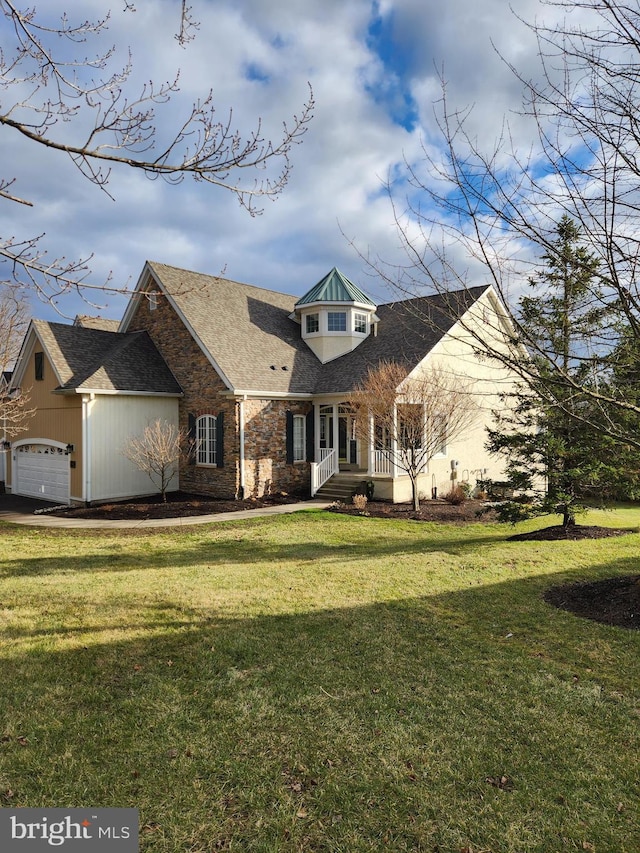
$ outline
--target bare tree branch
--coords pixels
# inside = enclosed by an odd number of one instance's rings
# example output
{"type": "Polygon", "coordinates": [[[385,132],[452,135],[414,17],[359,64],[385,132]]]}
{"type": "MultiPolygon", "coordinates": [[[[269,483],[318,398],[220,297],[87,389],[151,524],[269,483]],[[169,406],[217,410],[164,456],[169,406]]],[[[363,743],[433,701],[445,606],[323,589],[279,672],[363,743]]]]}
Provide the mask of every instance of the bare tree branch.
{"type": "Polygon", "coordinates": [[[512,314],[507,327],[489,329],[469,323],[464,330],[474,339],[478,356],[498,361],[545,394],[545,403],[586,418],[609,436],[640,449],[638,431],[629,432],[629,419],[617,417],[620,412],[640,417],[639,393],[621,396],[609,382],[624,330],[629,329],[636,346],[640,347],[640,21],[637,8],[614,0],[586,0],[576,3],[552,3],[567,13],[563,23],[552,28],[536,23],[529,25],[538,40],[542,74],[539,79],[525,78],[515,66],[509,66],[524,89],[522,117],[530,122],[537,137],[528,151],[517,146],[506,121],[495,144],[486,148],[469,126],[470,111],[451,108],[445,78],[441,78],[442,98],[435,107],[442,146],[436,155],[424,145],[424,162],[405,164],[408,187],[406,208],[393,207],[395,221],[407,262],[390,265],[380,258],[368,258],[369,265],[395,290],[410,296],[430,291],[443,295],[471,284],[490,283],[512,314]],[[576,223],[584,247],[598,259],[591,304],[603,317],[568,370],[561,353],[535,339],[513,298],[524,291],[541,257],[558,255],[554,242],[557,226],[564,214],[576,223]],[[593,14],[588,30],[571,24],[576,8],[593,14]],[[537,383],[539,359],[546,360],[545,385],[537,383]],[[575,406],[576,398],[589,401],[588,411],[575,406]]]}
{"type": "MultiPolygon", "coordinates": [[[[0,0],[0,18],[10,27],[14,50],[0,53],[0,129],[20,136],[36,158],[39,146],[69,157],[82,176],[111,197],[109,186],[113,169],[131,169],[175,185],[188,177],[231,192],[252,217],[262,212],[261,201],[278,198],[290,178],[292,148],[301,142],[312,117],[314,103],[312,90],[300,113],[284,124],[279,140],[265,138],[260,117],[247,135],[233,128],[233,112],[219,120],[211,91],[193,104],[182,122],[170,132],[168,141],[159,140],[160,109],[179,91],[179,74],[158,86],[149,80],[137,94],[132,89],[132,58],[118,68],[114,46],[88,55],[85,46],[103,35],[110,18],[71,23],[65,11],[55,27],[43,23],[45,17],[33,8],[20,10],[13,0],[0,0]]],[[[89,287],[89,258],[74,261],[58,257],[50,259],[40,237],[0,237],[0,258],[6,258],[12,273],[5,281],[14,284],[24,270],[26,283],[42,298],[53,303],[60,295],[74,291],[82,293],[89,287]]],[[[193,16],[192,7],[182,0],[176,37],[183,46],[193,39],[199,25],[193,16]]],[[[10,176],[0,176],[0,200],[32,206],[34,201],[7,191],[15,180],[10,176]]],[[[93,285],[93,289],[117,290],[109,280],[93,285]]],[[[134,4],[125,0],[125,10],[135,12],[134,4]]]]}
{"type": "Polygon", "coordinates": [[[30,405],[29,391],[25,389],[10,390],[10,381],[5,379],[6,373],[11,371],[15,363],[29,320],[29,308],[21,292],[2,287],[0,291],[0,375],[0,439],[9,439],[26,430],[28,421],[35,411],[30,405]]]}
{"type": "Polygon", "coordinates": [[[147,474],[165,502],[167,489],[172,481],[178,474],[179,461],[184,451],[186,440],[186,432],[165,420],[158,419],[143,429],[140,436],[132,436],[122,449],[122,454],[140,470],[147,474]]]}
{"type": "Polygon", "coordinates": [[[356,432],[363,443],[373,442],[375,450],[380,451],[410,478],[415,510],[419,509],[418,478],[435,454],[448,442],[460,437],[477,420],[478,408],[468,387],[462,379],[437,368],[430,368],[418,375],[407,377],[407,370],[395,362],[383,362],[374,368],[370,368],[365,379],[355,391],[350,401],[354,409],[356,432]]]}

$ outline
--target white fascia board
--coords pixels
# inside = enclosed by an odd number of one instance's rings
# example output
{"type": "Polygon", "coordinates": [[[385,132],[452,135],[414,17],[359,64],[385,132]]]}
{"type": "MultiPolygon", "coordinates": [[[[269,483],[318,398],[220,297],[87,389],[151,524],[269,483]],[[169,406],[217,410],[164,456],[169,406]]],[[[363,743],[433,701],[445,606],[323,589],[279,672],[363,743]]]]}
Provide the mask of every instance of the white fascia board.
{"type": "Polygon", "coordinates": [[[141,298],[141,293],[151,278],[169,303],[201,350],[205,357],[230,391],[234,390],[232,384],[190,324],[176,303],[171,294],[167,293],[160,281],[149,266],[147,261],[144,266],[118,331],[126,332],[141,298]]]}
{"type": "Polygon", "coordinates": [[[331,309],[332,307],[343,308],[347,308],[351,307],[357,310],[362,310],[367,312],[371,312],[376,310],[374,305],[366,303],[349,300],[341,301],[332,301],[322,300],[297,306],[294,312],[299,313],[308,309],[315,309],[324,308],[331,309]]]}
{"type": "Polygon", "coordinates": [[[253,390],[234,389],[226,392],[220,392],[220,396],[230,398],[239,397],[243,398],[272,399],[276,400],[280,399],[289,400],[309,400],[313,399],[314,395],[309,393],[273,392],[269,391],[253,390]]]}
{"type": "Polygon", "coordinates": [[[178,398],[183,396],[183,392],[152,392],[141,390],[116,390],[94,389],[82,386],[82,387],[68,390],[64,389],[57,390],[53,393],[66,394],[72,394],[110,396],[128,396],[147,397],[178,398]]]}
{"type": "Polygon", "coordinates": [[[33,347],[35,340],[39,343],[49,362],[54,372],[54,374],[59,384],[63,384],[54,362],[46,346],[43,342],[38,333],[33,320],[31,320],[23,341],[16,363],[11,382],[11,388],[21,387],[22,381],[28,365],[28,355],[33,347]]]}
{"type": "Polygon", "coordinates": [[[153,278],[158,283],[151,271],[148,262],[145,262],[135,287],[131,293],[128,305],[118,328],[118,332],[126,332],[140,301],[142,292],[147,283],[149,278],[153,278]]]}

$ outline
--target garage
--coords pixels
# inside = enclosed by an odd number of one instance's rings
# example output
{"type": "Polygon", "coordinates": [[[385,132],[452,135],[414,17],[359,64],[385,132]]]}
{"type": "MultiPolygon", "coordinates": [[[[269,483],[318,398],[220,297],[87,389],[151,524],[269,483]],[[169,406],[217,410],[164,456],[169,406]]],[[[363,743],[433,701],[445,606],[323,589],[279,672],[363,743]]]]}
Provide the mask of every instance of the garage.
{"type": "Polygon", "coordinates": [[[27,442],[15,442],[12,449],[12,492],[19,495],[47,500],[60,504],[70,504],[70,466],[66,446],[58,442],[37,441],[27,442]]]}

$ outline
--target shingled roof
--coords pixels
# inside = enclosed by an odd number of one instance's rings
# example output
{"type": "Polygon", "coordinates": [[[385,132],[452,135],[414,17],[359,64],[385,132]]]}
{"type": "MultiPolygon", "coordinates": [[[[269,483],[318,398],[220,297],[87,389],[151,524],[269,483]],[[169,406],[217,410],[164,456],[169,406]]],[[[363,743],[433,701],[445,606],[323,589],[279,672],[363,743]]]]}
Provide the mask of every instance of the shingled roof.
{"type": "Polygon", "coordinates": [[[181,393],[181,388],[146,332],[124,334],[80,326],[35,320],[33,325],[60,380],[59,391],[80,391],[84,390],[152,393],[176,395],[181,393]]]}
{"type": "Polygon", "coordinates": [[[74,321],[74,325],[106,331],[118,331],[120,321],[119,320],[87,315],[76,315],[74,321]]]}
{"type": "Polygon", "coordinates": [[[297,298],[293,296],[157,263],[149,263],[150,268],[204,349],[213,358],[232,390],[257,390],[270,393],[311,393],[319,375],[322,365],[301,338],[299,324],[289,318],[297,298]]]}
{"type": "Polygon", "coordinates": [[[297,300],[293,296],[149,261],[148,266],[203,348],[215,362],[232,390],[313,395],[348,392],[364,379],[369,368],[385,360],[393,360],[405,364],[409,373],[488,288],[478,287],[443,295],[423,297],[381,305],[376,309],[379,320],[377,335],[370,335],[354,350],[325,364],[320,362],[302,339],[300,325],[290,318],[297,300]]]}

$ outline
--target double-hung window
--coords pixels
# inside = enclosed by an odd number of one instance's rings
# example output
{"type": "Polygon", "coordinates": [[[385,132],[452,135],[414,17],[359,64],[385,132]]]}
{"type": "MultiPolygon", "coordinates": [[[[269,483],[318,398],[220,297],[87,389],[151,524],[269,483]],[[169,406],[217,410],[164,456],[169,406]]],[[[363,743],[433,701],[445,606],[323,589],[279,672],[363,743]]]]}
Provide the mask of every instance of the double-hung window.
{"type": "Polygon", "coordinates": [[[304,416],[300,415],[293,415],[293,462],[300,462],[305,461],[306,456],[305,437],[305,432],[306,420],[304,416]]]}

